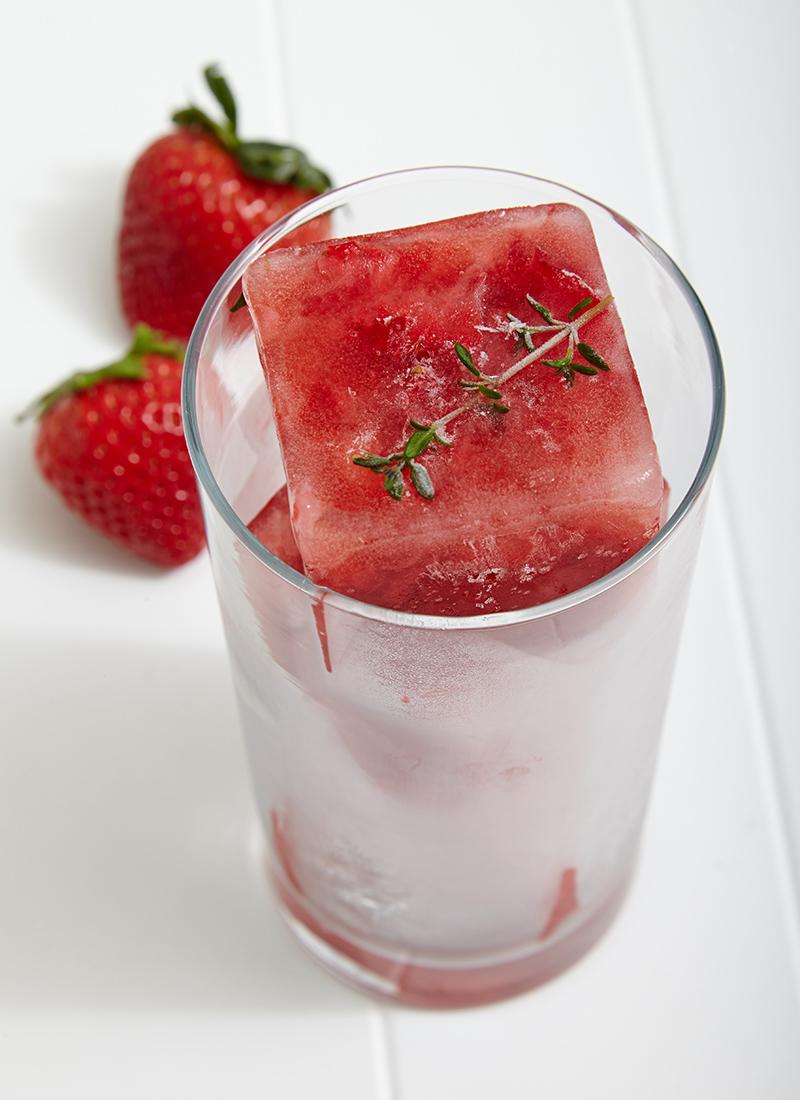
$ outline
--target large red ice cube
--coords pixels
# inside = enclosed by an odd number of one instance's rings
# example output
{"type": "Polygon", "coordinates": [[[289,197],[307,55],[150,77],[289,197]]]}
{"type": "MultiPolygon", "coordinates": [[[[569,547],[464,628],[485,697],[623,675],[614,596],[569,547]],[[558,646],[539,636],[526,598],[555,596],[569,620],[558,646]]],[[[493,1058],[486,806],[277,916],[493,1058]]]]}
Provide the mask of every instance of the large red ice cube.
{"type": "MultiPolygon", "coordinates": [[[[352,463],[362,451],[385,455],[403,448],[411,418],[427,425],[463,402],[465,394],[458,381],[469,377],[453,351],[456,340],[469,347],[485,374],[499,374],[524,353],[514,337],[503,331],[509,312],[532,324],[543,323],[525,299],[530,294],[561,320],[580,299],[604,299],[609,289],[588,218],[574,206],[558,204],[493,211],[379,234],[347,238],[267,253],[248,270],[244,285],[270,390],[287,474],[291,520],[307,574],[319,584],[388,607],[434,614],[477,614],[519,608],[555,598],[606,574],[642,546],[659,527],[664,487],[652,431],[619,316],[613,303],[584,326],[580,334],[612,368],[591,377],[578,376],[573,387],[541,362],[532,363],[502,387],[510,411],[503,416],[484,401],[448,425],[452,447],[432,446],[423,456],[437,493],[426,501],[408,487],[400,501],[390,498],[377,475],[352,463]]],[[[566,340],[550,356],[564,355],[566,340]]]]}

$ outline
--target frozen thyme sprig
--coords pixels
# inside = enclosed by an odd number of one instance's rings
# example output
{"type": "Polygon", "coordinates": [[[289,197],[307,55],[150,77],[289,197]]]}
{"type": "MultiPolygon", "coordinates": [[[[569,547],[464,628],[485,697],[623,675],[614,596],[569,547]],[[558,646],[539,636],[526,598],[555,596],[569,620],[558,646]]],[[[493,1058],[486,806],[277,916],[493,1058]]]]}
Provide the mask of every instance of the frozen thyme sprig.
{"type": "Polygon", "coordinates": [[[417,460],[433,443],[448,446],[452,445],[439,435],[436,425],[428,425],[411,420],[412,431],[405,443],[402,451],[386,456],[378,456],[367,452],[356,456],[352,460],[354,464],[364,467],[384,477],[384,487],[391,498],[399,501],[403,495],[405,487],[404,471],[409,470],[412,486],[423,499],[430,500],[434,498],[434,487],[426,467],[417,460]]]}
{"type": "Polygon", "coordinates": [[[565,355],[558,359],[542,359],[543,364],[549,367],[562,377],[567,387],[571,388],[574,384],[576,373],[589,376],[597,374],[599,370],[608,371],[609,367],[599,353],[587,343],[578,340],[578,329],[609,304],[612,299],[610,295],[589,310],[593,300],[591,296],[583,298],[570,309],[565,321],[556,320],[548,308],[530,295],[526,295],[526,300],[545,322],[544,326],[527,324],[509,312],[507,329],[483,329],[487,331],[507,331],[517,335],[523,347],[530,352],[542,352],[546,346],[536,349],[533,343],[533,335],[555,332],[559,337],[568,336],[568,345],[565,355]],[[574,359],[576,350],[586,362],[581,362],[574,359]]]}
{"type": "Polygon", "coordinates": [[[487,402],[495,412],[505,415],[511,410],[503,396],[501,387],[529,365],[539,359],[562,378],[567,388],[573,388],[576,374],[591,376],[610,369],[600,353],[578,337],[580,329],[608,307],[614,298],[610,294],[594,304],[591,296],[583,298],[570,309],[566,320],[556,320],[548,307],[527,294],[525,299],[545,324],[530,324],[508,312],[508,323],[502,327],[478,326],[481,330],[515,335],[527,354],[498,375],[489,375],[477,367],[469,349],[460,342],[454,342],[454,352],[470,377],[459,379],[459,384],[471,394],[468,400],[430,424],[409,420],[411,431],[400,450],[384,457],[364,451],[351,459],[353,463],[383,476],[384,488],[392,499],[401,500],[405,490],[405,471],[409,473],[412,486],[423,499],[432,500],[436,492],[429,474],[419,458],[433,445],[452,446],[451,442],[441,434],[446,426],[465,412],[487,402]],[[545,354],[567,338],[567,347],[563,357],[543,360],[545,354]],[[547,337],[537,348],[534,337],[547,337]]]}

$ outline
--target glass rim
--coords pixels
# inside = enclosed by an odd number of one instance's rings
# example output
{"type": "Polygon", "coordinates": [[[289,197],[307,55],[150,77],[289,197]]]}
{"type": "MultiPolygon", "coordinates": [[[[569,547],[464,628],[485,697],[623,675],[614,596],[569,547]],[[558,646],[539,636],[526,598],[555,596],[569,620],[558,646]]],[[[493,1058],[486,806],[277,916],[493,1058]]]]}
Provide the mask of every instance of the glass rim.
{"type": "Polygon", "coordinates": [[[719,449],[725,413],[725,385],[721,353],[711,322],[699,297],[679,266],[650,236],[616,210],[582,192],[546,178],[506,169],[464,165],[442,165],[403,169],[372,176],[332,189],[301,205],[268,228],[239,254],[219,279],[199,313],[187,345],[182,384],[182,415],[187,446],[197,479],[220,516],[240,542],[268,569],[309,597],[353,615],[402,627],[445,630],[484,629],[515,625],[553,616],[590,600],[621,583],[661,551],[696,504],[713,471],[719,449]],[[604,576],[556,599],[517,610],[466,616],[440,616],[399,611],[368,603],[314,583],[268,550],[252,533],[236,513],[213,474],[200,437],[196,401],[197,379],[201,353],[213,319],[251,263],[268,248],[309,220],[346,204],[350,197],[382,185],[389,185],[409,177],[442,177],[455,173],[509,177],[555,187],[600,209],[631,233],[676,283],[688,303],[702,335],[708,359],[712,385],[712,407],[708,435],[703,455],[688,490],[659,531],[628,559],[604,576]]]}

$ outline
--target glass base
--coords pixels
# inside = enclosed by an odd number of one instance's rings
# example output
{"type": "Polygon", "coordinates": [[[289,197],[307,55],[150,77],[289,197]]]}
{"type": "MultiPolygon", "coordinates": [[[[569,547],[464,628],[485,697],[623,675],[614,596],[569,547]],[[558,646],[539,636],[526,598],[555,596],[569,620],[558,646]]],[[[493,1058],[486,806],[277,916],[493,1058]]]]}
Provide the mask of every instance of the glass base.
{"type": "Polygon", "coordinates": [[[393,959],[363,948],[324,928],[308,912],[291,890],[274,875],[270,875],[278,895],[282,915],[304,949],[323,967],[340,980],[360,991],[399,1003],[426,1008],[456,1008],[476,1006],[506,999],[526,992],[556,977],[580,959],[597,942],[613,921],[625,897],[630,879],[626,879],[613,895],[581,925],[549,946],[538,945],[532,952],[509,961],[487,965],[443,968],[417,964],[410,960],[393,959]]]}

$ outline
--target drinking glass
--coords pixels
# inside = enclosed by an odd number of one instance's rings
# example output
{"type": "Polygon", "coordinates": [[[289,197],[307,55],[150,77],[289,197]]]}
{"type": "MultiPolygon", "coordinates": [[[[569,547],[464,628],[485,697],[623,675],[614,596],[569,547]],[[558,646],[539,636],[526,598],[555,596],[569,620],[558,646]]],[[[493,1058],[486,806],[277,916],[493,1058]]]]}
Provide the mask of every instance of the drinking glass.
{"type": "Polygon", "coordinates": [[[559,184],[513,172],[453,166],[386,174],[326,193],[285,217],[244,251],[219,281],[198,319],[186,356],[183,415],[188,444],[200,485],[207,535],[272,881],[284,916],[302,944],[329,970],[359,988],[422,1006],[458,1006],[495,1000],[525,990],[560,972],[591,947],[613,918],[631,876],[650,790],[665,705],[723,419],[724,388],[719,350],[703,306],[678,268],[650,238],[615,211],[559,184]],[[602,579],[547,604],[510,612],[451,618],[396,612],[323,589],[273,555],[246,526],[286,481],[269,398],[247,309],[233,310],[245,268],[307,221],[328,215],[333,236],[388,230],[488,209],[553,202],[572,202],[590,219],[642,386],[670,495],[663,528],[636,554],[602,579]]]}

